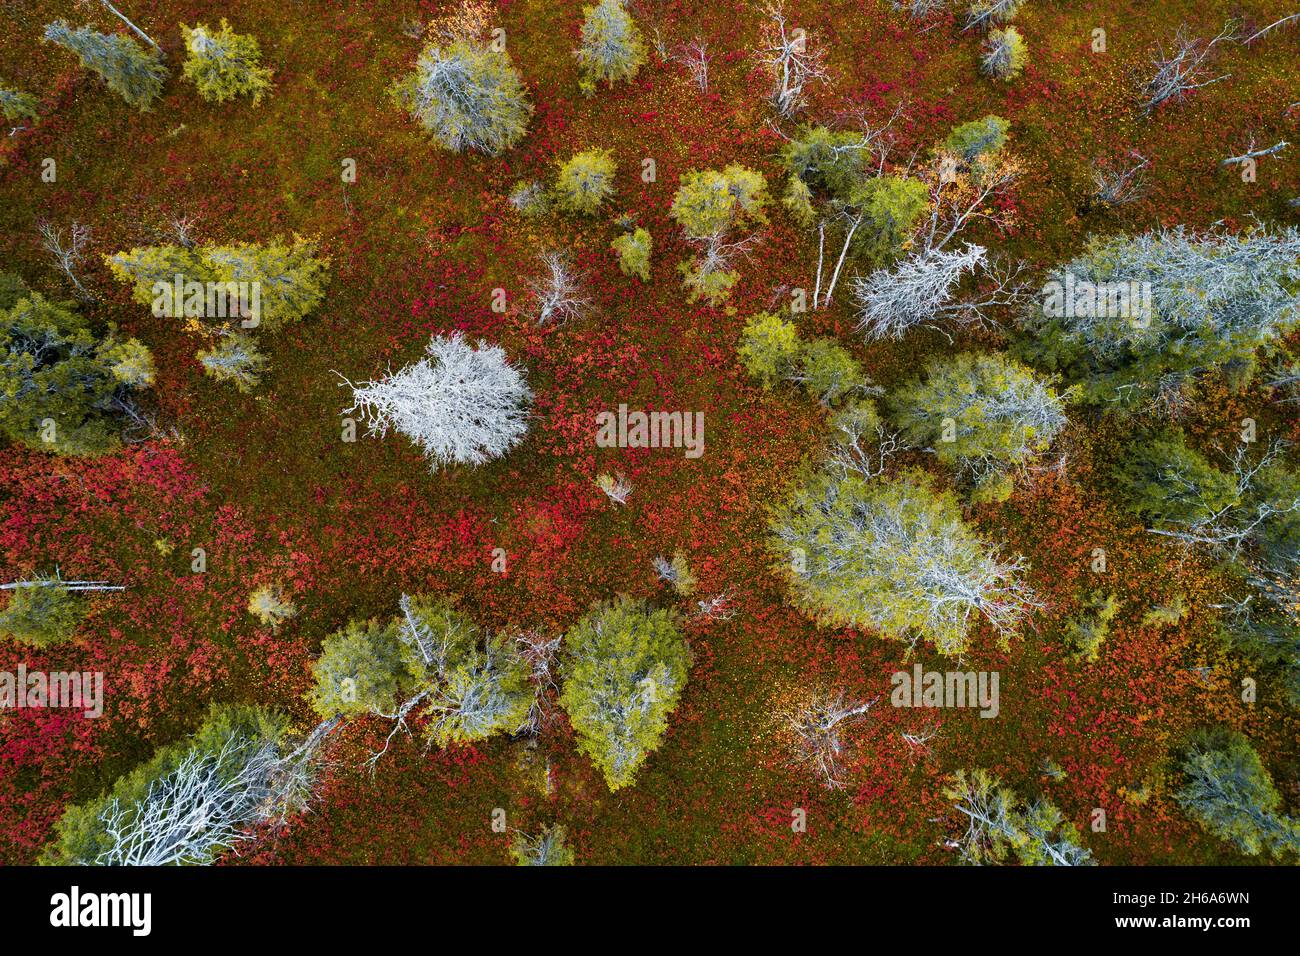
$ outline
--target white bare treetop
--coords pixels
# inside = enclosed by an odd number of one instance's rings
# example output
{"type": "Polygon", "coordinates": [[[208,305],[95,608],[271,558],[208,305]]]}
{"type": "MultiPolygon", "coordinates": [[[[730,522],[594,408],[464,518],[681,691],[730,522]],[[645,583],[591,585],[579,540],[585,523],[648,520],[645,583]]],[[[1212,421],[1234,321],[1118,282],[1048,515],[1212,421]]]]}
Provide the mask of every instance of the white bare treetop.
{"type": "Polygon", "coordinates": [[[865,702],[849,699],[843,689],[830,693],[820,693],[801,706],[782,715],[793,744],[794,762],[811,768],[827,789],[838,789],[844,786],[844,764],[851,745],[844,735],[851,725],[861,722],[879,697],[865,702]]]}
{"type": "Polygon", "coordinates": [[[945,320],[955,320],[961,324],[979,323],[983,320],[985,307],[1007,303],[1012,292],[1006,283],[998,281],[992,295],[981,301],[955,301],[955,294],[963,277],[987,267],[986,249],[977,245],[967,244],[958,252],[939,249],[922,250],[902,260],[890,269],[882,269],[852,280],[852,292],[859,309],[858,328],[869,341],[901,338],[909,331],[919,326],[933,327],[945,320]]]}
{"type": "Polygon", "coordinates": [[[538,256],[547,270],[542,276],[529,281],[529,287],[537,303],[538,324],[558,323],[579,317],[585,312],[590,303],[583,293],[581,280],[565,254],[555,251],[547,251],[538,256]]]}
{"type": "Polygon", "coordinates": [[[528,409],[533,396],[519,370],[510,364],[503,349],[480,341],[475,349],[458,332],[450,337],[433,336],[427,348],[427,356],[381,380],[352,385],[355,403],[346,413],[359,412],[369,424],[370,434],[382,437],[393,428],[417,444],[435,467],[456,464],[482,464],[510,452],[527,430],[528,409]]]}
{"type": "Polygon", "coordinates": [[[1237,40],[1236,23],[1230,20],[1220,33],[1208,41],[1190,35],[1185,24],[1179,27],[1175,38],[1173,51],[1167,52],[1162,45],[1152,61],[1156,73],[1141,87],[1142,105],[1145,113],[1150,114],[1154,109],[1167,101],[1181,101],[1191,91],[1227,79],[1230,75],[1219,75],[1207,79],[1208,62],[1214,49],[1219,43],[1237,40]]]}
{"type": "Polygon", "coordinates": [[[790,25],[781,3],[777,0],[767,5],[763,12],[767,20],[763,27],[758,58],[770,71],[773,82],[771,101],[781,115],[789,119],[801,111],[806,101],[806,88],[811,81],[825,82],[827,77],[824,65],[825,51],[821,49],[810,50],[807,33],[790,25]]]}
{"type": "Polygon", "coordinates": [[[109,801],[99,816],[108,844],[95,859],[81,862],[98,865],[153,866],[208,863],[226,849],[246,839],[251,827],[261,822],[284,819],[307,806],[315,780],[317,750],[339,721],[323,721],[301,745],[287,755],[275,742],[239,734],[230,736],[218,751],[190,751],[171,772],[151,783],[142,800],[125,805],[116,799],[109,801]]]}

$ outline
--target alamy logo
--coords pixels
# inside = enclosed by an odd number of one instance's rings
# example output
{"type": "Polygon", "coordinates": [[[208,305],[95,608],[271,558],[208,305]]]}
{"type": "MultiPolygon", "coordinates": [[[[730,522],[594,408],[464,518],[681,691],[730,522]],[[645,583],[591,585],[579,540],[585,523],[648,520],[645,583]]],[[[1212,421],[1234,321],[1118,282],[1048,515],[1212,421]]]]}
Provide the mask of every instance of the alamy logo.
{"type": "Polygon", "coordinates": [[[176,274],[171,282],[159,281],[154,283],[151,291],[153,298],[151,305],[153,316],[161,318],[198,318],[215,319],[240,318],[242,328],[254,328],[259,326],[261,311],[260,281],[207,281],[187,280],[183,274],[176,274]]]}
{"type": "Polygon", "coordinates": [[[911,672],[898,670],[892,676],[891,704],[896,707],[979,708],[981,718],[995,718],[1000,711],[999,694],[999,672],[924,671],[921,664],[916,664],[911,672]]]}
{"type": "Polygon", "coordinates": [[[81,709],[85,718],[99,718],[103,712],[103,690],[104,676],[102,672],[58,672],[28,671],[24,664],[19,663],[16,673],[0,670],[0,709],[36,709],[40,708],[81,709]]]}
{"type": "Polygon", "coordinates": [[[151,893],[81,893],[78,886],[73,885],[68,893],[58,893],[51,897],[50,925],[54,927],[131,927],[134,936],[148,936],[151,931],[151,893]]]}
{"type": "Polygon", "coordinates": [[[617,412],[603,411],[596,415],[597,432],[596,445],[602,448],[684,448],[686,458],[699,458],[704,452],[704,412],[658,412],[628,411],[627,404],[619,404],[617,412]]]}
{"type": "Polygon", "coordinates": [[[1150,282],[1129,281],[1096,283],[1086,280],[1077,280],[1073,273],[1066,272],[1063,282],[1056,279],[1047,282],[1042,289],[1044,314],[1056,318],[1127,318],[1140,328],[1149,326],[1152,315],[1152,293],[1150,282]]]}

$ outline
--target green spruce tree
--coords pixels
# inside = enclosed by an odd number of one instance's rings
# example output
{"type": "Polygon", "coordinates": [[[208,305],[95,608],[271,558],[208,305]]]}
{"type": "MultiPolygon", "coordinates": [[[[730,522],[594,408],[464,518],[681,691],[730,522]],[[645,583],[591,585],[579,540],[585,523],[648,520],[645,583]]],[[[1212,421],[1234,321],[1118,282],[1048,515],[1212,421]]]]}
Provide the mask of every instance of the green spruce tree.
{"type": "Polygon", "coordinates": [[[102,34],[87,25],[73,29],[65,20],[59,20],[45,27],[44,39],[69,50],[78,56],[83,66],[95,72],[130,105],[143,112],[151,109],[153,101],[159,97],[168,72],[158,49],[144,46],[132,38],[118,34],[102,34]]]}

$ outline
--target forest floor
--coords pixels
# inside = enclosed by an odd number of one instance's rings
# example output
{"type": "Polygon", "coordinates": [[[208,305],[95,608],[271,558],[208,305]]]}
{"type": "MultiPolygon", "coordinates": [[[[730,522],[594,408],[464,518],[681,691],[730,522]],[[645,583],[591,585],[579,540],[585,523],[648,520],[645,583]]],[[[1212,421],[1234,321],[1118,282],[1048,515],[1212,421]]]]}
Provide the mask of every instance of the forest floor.
{"type": "MultiPolygon", "coordinates": [[[[500,0],[498,17],[536,108],[527,139],[501,158],[444,153],[388,100],[386,88],[413,65],[420,44],[402,29],[440,11],[423,1],[132,0],[132,17],[167,49],[173,75],[152,113],[134,113],[63,51],[35,39],[57,17],[114,24],[97,5],[1,0],[0,81],[45,94],[38,126],[0,141],[0,269],[19,272],[36,290],[67,293],[36,240],[36,221],[89,223],[97,257],[86,267],[96,316],[144,340],[157,358],[156,415],[175,434],[95,460],[62,460],[12,447],[0,451],[0,566],[7,577],[49,568],[128,586],[99,602],[79,641],[38,652],[0,644],[0,669],[104,670],[108,710],[99,721],[29,710],[0,717],[0,863],[31,862],[67,803],[86,799],[197,725],[212,702],[256,702],[286,710],[306,728],[311,665],[324,637],[352,618],[391,615],[401,592],[453,594],[483,626],[564,631],[593,603],[621,592],[668,601],[650,559],[683,550],[707,594],[730,592],[738,612],[730,621],[686,625],[696,662],[665,741],[631,786],[612,795],[564,728],[533,746],[507,740],[438,752],[401,737],[372,773],[357,766],[387,731],[378,721],[348,727],[317,807],[240,858],[261,863],[507,863],[506,837],[489,827],[493,807],[524,831],[563,822],[581,863],[948,863],[942,777],[960,767],[987,766],[1025,795],[1048,794],[1103,864],[1245,863],[1184,819],[1170,796],[1170,752],[1192,727],[1215,722],[1247,731],[1292,807],[1300,803],[1300,722],[1280,701],[1275,679],[1221,647],[1210,610],[1220,582],[1211,562],[1155,538],[1116,504],[1107,478],[1123,435],[1117,426],[1079,419],[1060,438],[1070,469],[1024,484],[1009,501],[968,511],[983,536],[1029,559],[1029,579],[1048,606],[1005,653],[981,630],[961,668],[1000,671],[1001,715],[889,707],[889,675],[916,662],[943,671],[952,663],[864,632],[817,627],[788,605],[765,545],[766,511],[825,437],[825,413],[795,390],[761,391],[734,357],[745,318],[811,283],[817,246],[778,210],[726,308],[687,305],[675,268],[688,249],[666,213],[681,173],[740,161],[781,187],[780,140],[753,57],[761,16],[748,1],[634,3],[642,30],[671,46],[701,36],[714,56],[706,95],[680,65],[654,57],[633,83],[583,99],[576,86],[580,0],[500,0]],[[194,338],[130,300],[97,256],[161,240],[170,219],[185,215],[203,240],[256,241],[295,234],[317,238],[332,261],[326,302],[307,320],[260,338],[273,368],[249,396],[201,375],[194,338]],[[484,467],[435,472],[398,436],[342,441],[343,378],[365,380],[417,358],[432,334],[454,330],[501,344],[524,368],[537,397],[531,433],[508,457],[484,467]],[[785,759],[773,714],[809,686],[845,686],[858,697],[884,696],[863,725],[844,789],[829,791],[785,759]],[[179,76],[180,25],[220,20],[258,37],[276,85],[261,106],[205,104],[179,76]],[[620,166],[613,215],[590,221],[522,219],[505,200],[517,180],[549,178],[555,161],[592,147],[611,148],[620,166]],[[704,412],[707,451],[598,449],[591,438],[595,413],[619,406],[704,412]],[[595,303],[588,317],[556,328],[536,326],[524,284],[551,247],[573,250],[595,303]],[[1078,663],[1064,649],[1059,627],[1090,588],[1116,592],[1125,604],[1098,662],[1078,663]],[[624,211],[654,233],[652,282],[623,277],[608,247],[624,211]],[[275,632],[244,611],[250,590],[283,580],[302,613],[275,632]],[[1197,610],[1173,629],[1142,628],[1142,614],[1181,591],[1197,610]],[[592,483],[597,472],[618,470],[636,485],[627,507],[615,509],[592,483]],[[913,754],[900,733],[937,727],[929,755],[913,754]],[[1244,676],[1260,679],[1259,702],[1241,702],[1244,676]],[[1096,547],[1108,553],[1104,582],[1089,571],[1096,547]],[[42,158],[57,160],[57,182],[40,180],[42,158]],[[807,832],[791,831],[792,808],[807,810],[807,832]],[[191,550],[206,550],[207,572],[191,573],[191,550]],[[1040,773],[1044,757],[1067,771],[1059,781],[1040,773]],[[343,159],[356,159],[356,183],[341,181],[343,159]],[[492,571],[494,548],[506,549],[507,573],[492,571]],[[494,288],[506,289],[507,312],[491,310],[494,288]],[[1105,832],[1089,828],[1094,808],[1106,810],[1105,832]],[[640,178],[645,157],[656,160],[655,182],[640,178]]],[[[1026,4],[1016,19],[1032,54],[1023,76],[1007,85],[977,75],[978,39],[945,14],[924,32],[884,0],[791,0],[786,9],[829,52],[830,82],[816,91],[807,118],[830,123],[856,112],[879,123],[903,103],[898,149],[926,150],[959,123],[998,113],[1027,172],[1012,194],[1013,228],[971,237],[1044,269],[1079,251],[1089,237],[1167,224],[1247,226],[1251,217],[1294,222],[1300,148],[1261,161],[1254,184],[1217,165],[1246,146],[1296,138],[1297,29],[1223,52],[1215,68],[1232,76],[1147,119],[1135,105],[1134,78],[1181,24],[1212,36],[1230,15],[1260,26],[1291,12],[1284,1],[1026,4]],[[1151,161],[1147,196],[1116,212],[1081,212],[1094,159],[1119,159],[1135,149],[1151,161]],[[1094,28],[1106,30],[1107,52],[1091,52],[1094,28]]],[[[936,351],[1000,345],[921,332],[898,344],[863,345],[844,293],[831,309],[796,316],[804,333],[835,335],[884,387],[906,380],[936,351]]],[[[1233,394],[1211,380],[1186,428],[1199,435],[1230,434],[1248,414],[1265,434],[1300,439],[1300,426],[1253,393],[1233,394]]]]}

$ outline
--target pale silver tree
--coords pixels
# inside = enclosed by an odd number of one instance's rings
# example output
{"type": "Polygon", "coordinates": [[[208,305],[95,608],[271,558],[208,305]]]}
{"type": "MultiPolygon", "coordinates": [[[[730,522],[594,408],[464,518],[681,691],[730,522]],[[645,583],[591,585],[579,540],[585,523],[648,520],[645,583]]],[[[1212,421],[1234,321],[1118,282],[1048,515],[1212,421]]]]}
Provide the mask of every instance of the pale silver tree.
{"type": "Polygon", "coordinates": [[[967,861],[974,864],[1001,863],[1010,852],[1022,863],[1028,865],[1075,866],[1094,864],[1090,852],[1075,841],[1075,835],[1057,808],[1041,798],[1025,805],[996,779],[980,769],[971,774],[957,773],[945,795],[954,801],[953,807],[966,818],[967,828],[963,838],[955,844],[967,861]]]}
{"type": "Polygon", "coordinates": [[[646,59],[644,43],[640,32],[621,0],[599,0],[594,6],[585,8],[586,16],[581,29],[581,45],[576,55],[583,74],[579,87],[587,94],[594,92],[596,84],[601,81],[631,80],[646,59]]]}
{"type": "Polygon", "coordinates": [[[687,240],[700,251],[689,261],[687,269],[684,273],[684,285],[690,290],[692,299],[703,298],[713,304],[719,304],[726,299],[737,275],[732,271],[737,259],[747,257],[754,246],[761,242],[762,238],[757,233],[730,241],[726,241],[723,232],[700,238],[687,236],[687,240]]]}
{"type": "Polygon", "coordinates": [[[508,197],[508,201],[517,212],[528,216],[539,215],[547,211],[550,205],[545,186],[541,182],[534,180],[520,182],[512,190],[508,197]]]}
{"type": "Polygon", "coordinates": [[[307,806],[317,777],[319,749],[339,720],[324,720],[294,751],[288,752],[274,741],[236,733],[228,737],[219,749],[211,751],[191,750],[172,771],[152,782],[142,800],[125,805],[115,798],[104,807],[99,819],[107,845],[95,859],[79,861],[83,864],[145,866],[209,863],[223,851],[248,838],[250,827],[272,820],[282,821],[307,806]]]}
{"type": "Polygon", "coordinates": [[[1152,62],[1155,74],[1140,87],[1141,102],[1144,112],[1148,114],[1167,101],[1181,101],[1192,91],[1229,78],[1229,74],[1205,78],[1208,71],[1208,62],[1215,47],[1220,43],[1237,39],[1237,23],[1230,20],[1215,37],[1208,41],[1189,36],[1186,24],[1181,25],[1176,33],[1173,52],[1167,53],[1161,44],[1152,62]]]}
{"type": "Polygon", "coordinates": [[[1022,63],[1016,61],[1024,61],[1024,42],[1020,32],[1011,26],[1005,29],[991,31],[985,39],[981,59],[981,70],[985,75],[1004,80],[1010,79],[1020,71],[1022,63]]]}
{"type": "Polygon", "coordinates": [[[932,723],[924,726],[920,730],[909,732],[903,732],[899,735],[908,748],[909,761],[913,766],[918,759],[926,759],[930,754],[930,745],[939,735],[939,728],[932,723]]]}
{"type": "Polygon", "coordinates": [[[923,19],[950,6],[953,0],[893,0],[892,6],[896,10],[907,12],[913,19],[923,19]]]}
{"type": "Polygon", "coordinates": [[[808,702],[781,716],[792,741],[793,757],[796,763],[810,767],[828,790],[843,787],[844,762],[850,746],[843,735],[849,727],[864,720],[869,710],[880,698],[862,702],[846,698],[845,690],[816,694],[808,702]]]}
{"type": "MultiPolygon", "coordinates": [[[[821,299],[819,307],[824,308],[830,306],[835,288],[848,255],[854,236],[866,217],[866,209],[842,204],[837,210],[835,217],[842,221],[844,228],[844,240],[840,253],[821,299]]],[[[819,226],[819,248],[817,276],[814,292],[814,305],[817,305],[817,296],[821,288],[823,257],[826,224],[824,220],[819,226]]]]}
{"type": "Polygon", "coordinates": [[[526,432],[532,394],[519,370],[510,364],[503,349],[480,341],[476,348],[468,344],[459,332],[449,337],[433,336],[426,350],[427,356],[380,380],[355,385],[344,379],[353,390],[354,404],[344,414],[358,413],[368,422],[370,434],[383,438],[391,428],[413,441],[435,468],[453,464],[481,464],[504,455],[517,445],[526,432]]]}
{"type": "Polygon", "coordinates": [[[731,592],[723,592],[697,601],[697,611],[692,613],[691,618],[709,621],[725,621],[733,619],[737,613],[734,606],[731,592]]]}
{"type": "Polygon", "coordinates": [[[628,499],[635,488],[620,471],[613,475],[604,472],[596,477],[595,483],[606,496],[617,505],[626,505],[628,499]]]}
{"type": "Polygon", "coordinates": [[[926,179],[930,195],[930,217],[922,222],[917,235],[918,246],[925,250],[942,249],[973,222],[982,220],[996,227],[1006,226],[1010,218],[992,203],[993,199],[1008,189],[1019,177],[1022,167],[1007,156],[979,157],[969,168],[961,161],[956,162],[957,176],[949,175],[952,156],[939,155],[927,172],[926,179]]]}
{"type": "Polygon", "coordinates": [[[887,430],[873,404],[869,402],[856,402],[847,406],[831,417],[832,436],[828,444],[826,463],[828,469],[841,475],[856,473],[866,478],[873,478],[884,473],[887,461],[904,446],[897,434],[887,430]]]}
{"type": "Polygon", "coordinates": [[[519,648],[519,654],[528,668],[531,681],[535,689],[535,696],[523,731],[535,736],[542,733],[551,725],[556,713],[554,696],[559,690],[556,680],[556,659],[562,638],[558,636],[549,636],[540,630],[529,630],[517,636],[515,641],[519,648]]]}
{"type": "Polygon", "coordinates": [[[679,46],[673,58],[683,65],[702,93],[707,93],[709,85],[709,56],[706,42],[697,38],[679,46]]]}
{"type": "Polygon", "coordinates": [[[1133,165],[1126,167],[1100,162],[1094,165],[1093,172],[1094,190],[1090,199],[1104,206],[1117,206],[1126,204],[1141,198],[1145,192],[1146,184],[1142,172],[1149,164],[1148,160],[1134,151],[1130,156],[1138,161],[1133,165]]]}
{"type": "Polygon", "coordinates": [[[403,700],[393,702],[392,710],[372,706],[369,711],[393,724],[382,749],[372,753],[366,762],[372,769],[386,753],[397,733],[412,733],[407,720],[417,708],[429,719],[425,727],[428,747],[479,741],[500,732],[514,734],[530,732],[538,688],[530,683],[532,663],[505,636],[481,634],[478,627],[445,604],[432,608],[418,606],[417,601],[404,593],[398,602],[401,613],[397,626],[397,638],[405,647],[403,655],[414,664],[407,666],[416,678],[403,700]]]}
{"type": "Polygon", "coordinates": [[[544,275],[530,280],[529,287],[537,303],[538,315],[537,324],[568,321],[583,314],[591,303],[582,290],[581,278],[573,268],[568,257],[558,251],[548,251],[538,256],[545,267],[544,275]]]}
{"type": "Polygon", "coordinates": [[[994,25],[1006,23],[1011,20],[1022,4],[1024,0],[974,0],[969,9],[967,19],[962,31],[974,29],[987,29],[994,25]]]}
{"type": "Polygon", "coordinates": [[[781,552],[792,557],[790,572],[797,603],[828,621],[873,629],[913,647],[924,640],[944,655],[959,655],[967,649],[971,627],[980,619],[988,623],[1004,645],[1031,611],[1042,606],[1024,579],[1024,557],[1004,558],[975,535],[954,502],[936,497],[931,489],[913,479],[827,473],[817,474],[777,512],[772,530],[781,552]]]}
{"type": "Polygon", "coordinates": [[[91,232],[89,227],[75,221],[71,224],[66,242],[63,229],[55,226],[47,221],[37,223],[42,242],[42,247],[54,260],[56,266],[74,286],[78,297],[83,300],[94,299],[77,274],[91,240],[91,232]]]}
{"type": "Polygon", "coordinates": [[[987,322],[990,308],[1014,305],[1024,296],[1017,282],[1020,267],[1000,262],[990,264],[984,247],[968,243],[961,250],[923,249],[903,259],[892,267],[857,277],[851,282],[851,290],[858,308],[858,329],[870,341],[901,338],[914,328],[925,327],[942,331],[941,325],[946,322],[962,326],[984,326],[987,322]],[[956,292],[965,277],[985,270],[992,284],[978,296],[959,299],[956,292]]]}
{"type": "Polygon", "coordinates": [[[197,243],[193,234],[197,224],[197,217],[189,215],[171,217],[168,226],[172,237],[176,243],[187,249],[193,249],[197,243]]]}
{"type": "Polygon", "coordinates": [[[930,360],[923,378],[897,387],[889,397],[891,418],[909,446],[923,449],[958,469],[963,478],[977,486],[1006,475],[1007,469],[1024,465],[1046,449],[1067,423],[1064,401],[1047,380],[998,353],[963,353],[947,358],[930,360]]]}
{"type": "Polygon", "coordinates": [[[1189,545],[1201,545],[1220,550],[1236,557],[1270,525],[1289,520],[1288,516],[1300,513],[1300,495],[1278,497],[1262,496],[1257,492],[1262,474],[1279,462],[1289,442],[1275,438],[1256,459],[1251,460],[1245,445],[1239,445],[1229,458],[1233,493],[1229,502],[1217,506],[1206,501],[1206,489],[1203,482],[1171,465],[1161,472],[1161,480],[1171,500],[1178,500],[1193,517],[1182,521],[1166,521],[1159,527],[1148,528],[1151,533],[1175,539],[1189,545]]]}
{"type": "Polygon", "coordinates": [[[137,109],[147,112],[161,92],[168,73],[162,52],[155,46],[151,49],[142,46],[126,35],[101,33],[87,25],[73,29],[65,20],[58,20],[45,26],[44,39],[67,49],[78,56],[83,66],[97,73],[112,90],[137,109]]]}
{"type": "Polygon", "coordinates": [[[1243,165],[1254,159],[1278,154],[1290,145],[1286,140],[1280,141],[1271,147],[1263,149],[1256,149],[1254,145],[1254,138],[1252,137],[1250,143],[1245,152],[1239,155],[1230,157],[1220,161],[1220,167],[1226,167],[1232,165],[1243,165]]]}
{"type": "MultiPolygon", "coordinates": [[[[410,596],[403,593],[398,601],[403,617],[398,633],[399,640],[411,650],[412,656],[427,672],[436,672],[439,667],[445,665],[449,648],[459,635],[462,624],[459,618],[449,613],[445,614],[437,636],[429,623],[416,610],[410,596]]],[[[387,752],[398,733],[412,734],[406,719],[415,708],[425,702],[430,693],[430,685],[426,683],[416,689],[390,711],[372,708],[374,714],[392,722],[392,727],[381,750],[373,751],[365,763],[372,769],[387,752]]]]}
{"type": "Polygon", "coordinates": [[[427,730],[431,742],[443,744],[481,740],[498,732],[519,733],[531,728],[532,706],[536,699],[523,679],[527,672],[514,646],[505,640],[489,637],[478,645],[462,651],[453,667],[446,661],[438,669],[438,679],[429,685],[424,713],[429,719],[427,730]]]}
{"type": "Polygon", "coordinates": [[[652,565],[659,579],[665,582],[680,596],[687,597],[694,592],[697,582],[695,577],[690,568],[685,554],[680,551],[675,551],[671,559],[659,554],[652,559],[652,565]]]}
{"type": "Polygon", "coordinates": [[[399,105],[407,110],[447,149],[456,152],[472,149],[493,156],[512,147],[525,135],[532,109],[522,80],[506,52],[497,50],[473,36],[462,34],[449,37],[447,42],[435,41],[426,46],[419,58],[414,72],[393,86],[392,95],[399,105]]]}
{"type": "Polygon", "coordinates": [[[765,6],[763,14],[766,19],[760,38],[759,60],[771,71],[773,82],[771,102],[781,116],[789,118],[800,112],[806,102],[806,88],[812,82],[826,82],[827,75],[824,64],[826,52],[822,49],[810,50],[807,32],[789,24],[781,2],[777,0],[765,6]]]}
{"type": "Polygon", "coordinates": [[[116,798],[106,806],[99,819],[110,845],[92,862],[97,865],[153,866],[208,863],[216,855],[238,842],[257,817],[267,795],[267,779],[276,760],[274,748],[259,749],[249,757],[242,754],[237,741],[231,740],[217,753],[190,752],[170,774],[151,784],[143,800],[123,806],[116,798]],[[229,766],[238,759],[243,765],[229,775],[229,766]]]}
{"type": "Polygon", "coordinates": [[[1300,316],[1300,230],[1255,228],[1236,234],[1217,228],[1199,235],[1180,227],[1109,239],[1097,250],[1074,259],[1053,273],[1054,282],[1073,275],[1075,281],[1150,290],[1149,317],[1139,322],[1121,309],[1098,308],[1079,310],[1065,322],[1067,340],[1086,348],[1099,363],[1122,371],[1125,363],[1139,361],[1153,368],[1140,374],[1122,375],[1109,400],[1128,404],[1151,392],[1158,400],[1185,395],[1187,382],[1226,361],[1225,353],[1234,361],[1244,361],[1258,349],[1275,351],[1277,344],[1300,316]]]}

